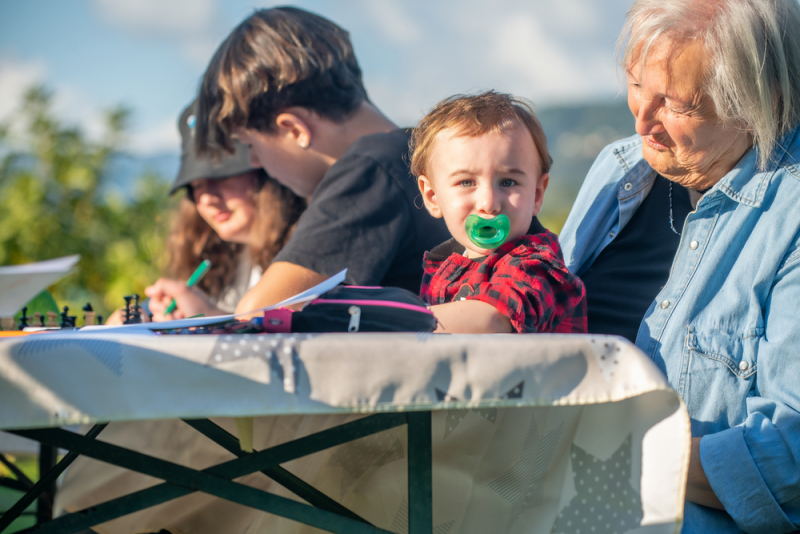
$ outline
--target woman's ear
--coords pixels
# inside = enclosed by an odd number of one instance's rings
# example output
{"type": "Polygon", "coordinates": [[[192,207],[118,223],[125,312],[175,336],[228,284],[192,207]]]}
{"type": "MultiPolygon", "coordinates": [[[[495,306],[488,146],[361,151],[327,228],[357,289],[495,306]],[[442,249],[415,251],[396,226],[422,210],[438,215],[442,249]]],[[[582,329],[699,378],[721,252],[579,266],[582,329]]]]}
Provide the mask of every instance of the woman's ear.
{"type": "Polygon", "coordinates": [[[297,114],[287,112],[283,112],[278,115],[275,120],[280,135],[288,138],[296,143],[299,147],[304,149],[309,147],[311,143],[311,139],[312,135],[309,123],[297,114]]]}
{"type": "Polygon", "coordinates": [[[420,175],[418,178],[418,186],[420,190],[425,207],[434,218],[442,218],[442,213],[438,204],[438,200],[429,180],[426,176],[420,175]]]}
{"type": "Polygon", "coordinates": [[[539,179],[536,188],[534,202],[534,216],[537,216],[539,213],[543,204],[544,194],[549,184],[549,173],[544,173],[539,179]]]}

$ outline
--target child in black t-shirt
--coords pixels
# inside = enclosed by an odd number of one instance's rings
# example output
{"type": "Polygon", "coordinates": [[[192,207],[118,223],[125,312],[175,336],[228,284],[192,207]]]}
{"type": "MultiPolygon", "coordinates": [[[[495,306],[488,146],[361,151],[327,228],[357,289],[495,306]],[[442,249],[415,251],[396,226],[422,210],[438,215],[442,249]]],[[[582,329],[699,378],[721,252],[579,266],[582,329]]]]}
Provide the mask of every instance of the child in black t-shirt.
{"type": "Polygon", "coordinates": [[[422,272],[418,257],[448,235],[444,224],[413,203],[419,192],[409,174],[407,160],[409,132],[400,130],[368,100],[359,68],[347,32],[327,19],[292,6],[258,10],[235,29],[217,50],[204,76],[198,100],[196,135],[199,148],[205,153],[231,149],[232,139],[237,138],[249,147],[251,162],[303,197],[310,197],[309,205],[285,247],[266,270],[260,282],[241,299],[236,312],[246,312],[275,303],[311,287],[347,267],[348,283],[360,285],[395,285],[417,292],[422,272]]]}

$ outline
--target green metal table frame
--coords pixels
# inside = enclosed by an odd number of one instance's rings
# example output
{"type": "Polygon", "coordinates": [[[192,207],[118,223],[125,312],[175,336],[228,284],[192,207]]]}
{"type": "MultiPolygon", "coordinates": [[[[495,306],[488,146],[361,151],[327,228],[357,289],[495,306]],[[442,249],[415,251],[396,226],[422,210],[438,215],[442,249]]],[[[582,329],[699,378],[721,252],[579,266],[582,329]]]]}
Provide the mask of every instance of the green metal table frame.
{"type": "Polygon", "coordinates": [[[0,533],[33,502],[52,488],[57,478],[76,457],[82,455],[163,480],[161,484],[44,522],[22,532],[72,534],[81,532],[95,525],[198,491],[332,532],[360,534],[386,533],[284,469],[280,464],[401,425],[408,425],[408,468],[409,534],[433,534],[432,491],[431,413],[422,411],[376,414],[263,450],[246,453],[241,450],[238,439],[207,419],[184,420],[189,425],[238,457],[203,470],[196,470],[121,447],[109,444],[96,439],[106,424],[97,424],[85,435],[57,428],[7,431],[39,442],[45,446],[69,451],[51,470],[43,475],[16,504],[0,517],[0,533]],[[237,478],[260,471],[308,503],[308,505],[232,481],[237,478]]]}

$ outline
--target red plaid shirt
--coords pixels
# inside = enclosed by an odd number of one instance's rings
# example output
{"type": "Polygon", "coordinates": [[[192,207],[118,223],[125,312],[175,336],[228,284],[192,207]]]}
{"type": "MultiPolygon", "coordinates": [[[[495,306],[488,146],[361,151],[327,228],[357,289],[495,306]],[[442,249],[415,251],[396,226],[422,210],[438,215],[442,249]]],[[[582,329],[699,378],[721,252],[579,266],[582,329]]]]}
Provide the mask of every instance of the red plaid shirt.
{"type": "Polygon", "coordinates": [[[547,231],[533,235],[525,235],[512,242],[506,243],[489,256],[473,259],[462,256],[465,248],[452,238],[425,254],[423,263],[424,271],[420,297],[431,306],[459,300],[479,300],[490,304],[509,319],[515,332],[528,333],[536,332],[587,333],[587,301],[583,283],[566,268],[557,238],[553,233],[547,231]]]}

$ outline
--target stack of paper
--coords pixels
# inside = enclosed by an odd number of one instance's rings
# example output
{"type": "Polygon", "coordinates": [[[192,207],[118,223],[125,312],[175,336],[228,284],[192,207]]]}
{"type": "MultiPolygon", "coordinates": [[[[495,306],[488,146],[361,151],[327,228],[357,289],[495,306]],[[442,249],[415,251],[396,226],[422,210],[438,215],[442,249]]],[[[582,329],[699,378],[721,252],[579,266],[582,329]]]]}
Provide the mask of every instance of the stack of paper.
{"type": "Polygon", "coordinates": [[[79,259],[79,255],[74,255],[36,263],[0,267],[0,317],[6,317],[13,316],[23,305],[64,275],[70,272],[79,259]]]}

